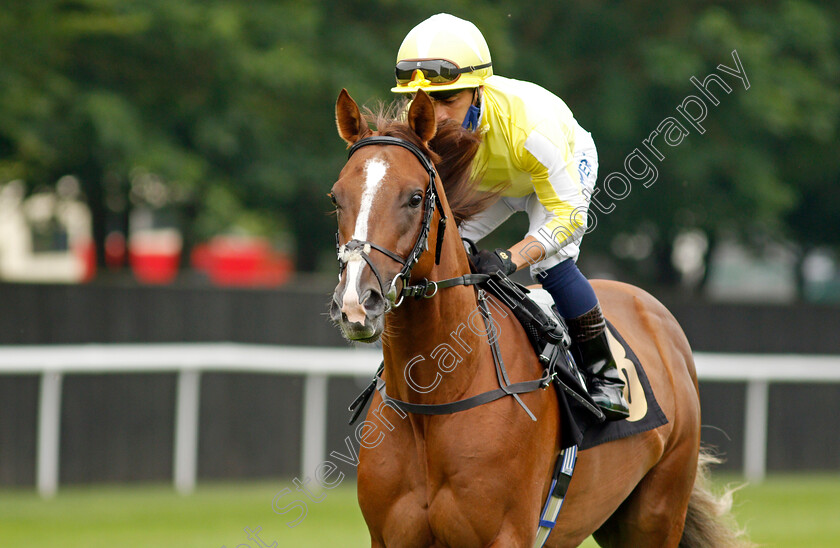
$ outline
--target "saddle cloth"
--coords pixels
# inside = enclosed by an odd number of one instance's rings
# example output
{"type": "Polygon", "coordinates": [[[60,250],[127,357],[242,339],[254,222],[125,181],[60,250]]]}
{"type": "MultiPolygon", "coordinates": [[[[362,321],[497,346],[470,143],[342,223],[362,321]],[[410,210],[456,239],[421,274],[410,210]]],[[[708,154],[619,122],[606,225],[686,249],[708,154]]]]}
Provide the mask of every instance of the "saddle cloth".
{"type": "MultiPolygon", "coordinates": [[[[562,448],[576,445],[582,450],[656,428],[668,422],[657,401],[643,367],[633,350],[613,325],[607,320],[608,336],[611,350],[621,374],[625,381],[624,395],[630,407],[630,416],[626,419],[599,423],[596,418],[579,403],[561,390],[554,388],[558,395],[563,423],[562,448]]],[[[545,289],[530,289],[528,297],[539,305],[549,317],[559,318],[551,296],[545,289]]]]}

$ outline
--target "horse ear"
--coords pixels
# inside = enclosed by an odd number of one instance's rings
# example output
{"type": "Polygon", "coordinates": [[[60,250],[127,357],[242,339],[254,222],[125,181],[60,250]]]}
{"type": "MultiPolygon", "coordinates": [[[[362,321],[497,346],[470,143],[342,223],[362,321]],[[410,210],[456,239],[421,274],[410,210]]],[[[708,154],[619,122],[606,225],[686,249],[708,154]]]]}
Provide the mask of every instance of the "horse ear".
{"type": "Polygon", "coordinates": [[[437,125],[434,106],[428,95],[422,90],[418,90],[410,106],[408,113],[408,122],[410,126],[417,134],[424,143],[428,143],[433,138],[436,133],[437,125]]]}
{"type": "Polygon", "coordinates": [[[361,138],[368,134],[370,131],[360,112],[358,105],[350,96],[346,89],[342,89],[338,97],[336,105],[336,123],[340,137],[349,144],[353,144],[361,138]]]}

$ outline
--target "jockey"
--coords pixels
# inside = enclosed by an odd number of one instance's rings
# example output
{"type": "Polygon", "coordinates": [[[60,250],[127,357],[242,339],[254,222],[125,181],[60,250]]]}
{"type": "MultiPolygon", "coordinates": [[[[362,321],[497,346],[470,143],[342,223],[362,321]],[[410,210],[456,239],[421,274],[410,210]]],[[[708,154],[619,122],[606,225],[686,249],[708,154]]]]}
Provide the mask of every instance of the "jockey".
{"type": "Polygon", "coordinates": [[[501,270],[508,275],[530,264],[531,275],[551,294],[571,333],[580,365],[588,374],[590,395],[611,421],[628,417],[628,406],[623,395],[624,383],[611,352],[606,333],[606,323],[593,288],[576,266],[598,168],[597,151],[591,135],[577,123],[566,103],[539,85],[494,75],[489,49],[483,36],[474,24],[447,14],[437,14],[420,23],[407,34],[399,49],[395,71],[397,84],[392,93],[413,93],[422,88],[433,100],[438,121],[455,120],[468,129],[483,134],[473,167],[484,191],[505,185],[497,202],[460,226],[461,236],[478,242],[516,212],[526,211],[531,225],[526,236],[508,249],[482,250],[473,259],[476,270],[484,274],[501,270]]]}

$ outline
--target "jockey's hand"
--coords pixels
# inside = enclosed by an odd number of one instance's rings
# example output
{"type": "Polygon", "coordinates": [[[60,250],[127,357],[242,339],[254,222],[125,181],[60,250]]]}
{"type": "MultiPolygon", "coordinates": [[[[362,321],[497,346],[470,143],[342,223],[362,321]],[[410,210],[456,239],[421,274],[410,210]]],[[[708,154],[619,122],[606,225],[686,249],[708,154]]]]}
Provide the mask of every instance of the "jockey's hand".
{"type": "Polygon", "coordinates": [[[476,273],[487,274],[493,274],[500,270],[507,275],[513,274],[517,269],[516,265],[512,262],[512,256],[510,250],[496,249],[495,251],[481,250],[476,254],[470,257],[475,268],[476,273]]]}

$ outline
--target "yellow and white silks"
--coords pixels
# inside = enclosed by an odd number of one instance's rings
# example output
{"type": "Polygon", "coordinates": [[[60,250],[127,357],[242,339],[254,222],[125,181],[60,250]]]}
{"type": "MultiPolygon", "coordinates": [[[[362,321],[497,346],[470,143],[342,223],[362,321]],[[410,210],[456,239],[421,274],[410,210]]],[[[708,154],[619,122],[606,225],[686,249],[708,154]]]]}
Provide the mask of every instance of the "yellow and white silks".
{"type": "Polygon", "coordinates": [[[461,225],[461,235],[477,242],[500,225],[515,212],[526,211],[530,220],[528,235],[533,236],[543,246],[544,259],[530,267],[533,276],[569,258],[577,259],[581,240],[585,232],[588,207],[596,179],[598,166],[597,151],[591,135],[578,124],[568,106],[558,97],[536,84],[493,75],[485,80],[483,85],[479,129],[484,135],[474,162],[474,173],[481,178],[480,189],[488,190],[501,183],[507,185],[498,201],[483,212],[461,225]]]}

